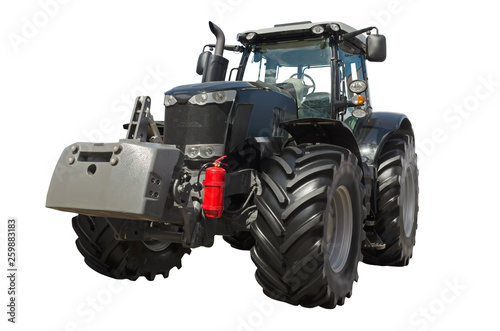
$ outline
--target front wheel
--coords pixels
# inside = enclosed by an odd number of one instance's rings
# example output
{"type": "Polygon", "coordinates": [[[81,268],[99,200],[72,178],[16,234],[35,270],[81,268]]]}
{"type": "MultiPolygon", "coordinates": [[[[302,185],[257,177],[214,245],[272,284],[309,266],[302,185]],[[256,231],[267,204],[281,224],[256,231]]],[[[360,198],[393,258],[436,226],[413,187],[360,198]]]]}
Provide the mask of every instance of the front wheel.
{"type": "Polygon", "coordinates": [[[151,241],[147,242],[139,241],[121,241],[116,239],[114,235],[114,231],[105,219],[101,217],[94,217],[83,215],[78,215],[72,219],[73,227],[78,236],[76,243],[78,249],[85,259],[86,264],[94,270],[106,276],[117,279],[124,279],[135,280],[142,276],[146,277],[149,280],[154,280],[155,276],[159,274],[166,278],[173,267],[181,268],[181,257],[186,253],[190,254],[190,249],[181,246],[183,245],[160,241],[151,241]]]}
{"type": "Polygon", "coordinates": [[[287,147],[280,154],[269,159],[263,164],[261,177],[262,191],[256,198],[256,203],[259,213],[257,219],[252,223],[251,230],[256,242],[251,251],[251,256],[257,268],[256,277],[265,294],[272,298],[292,304],[307,307],[321,306],[327,308],[333,308],[344,303],[345,298],[351,295],[353,282],[358,280],[357,266],[361,256],[361,244],[363,237],[362,223],[364,218],[362,172],[354,155],[348,150],[337,146],[308,144],[295,147],[287,147]]]}

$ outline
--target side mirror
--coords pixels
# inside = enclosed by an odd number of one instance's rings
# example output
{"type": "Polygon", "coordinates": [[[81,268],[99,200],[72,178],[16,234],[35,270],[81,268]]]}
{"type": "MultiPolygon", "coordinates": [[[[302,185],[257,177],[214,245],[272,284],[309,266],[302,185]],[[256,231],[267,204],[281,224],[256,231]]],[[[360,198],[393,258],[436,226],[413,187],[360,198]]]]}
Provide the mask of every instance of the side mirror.
{"type": "Polygon", "coordinates": [[[383,62],[386,58],[386,40],[385,36],[381,35],[369,35],[366,40],[367,56],[367,60],[374,62],[383,62]]]}
{"type": "Polygon", "coordinates": [[[198,59],[196,71],[199,75],[203,75],[203,74],[207,68],[212,56],[212,53],[208,51],[206,51],[201,53],[198,59]]]}

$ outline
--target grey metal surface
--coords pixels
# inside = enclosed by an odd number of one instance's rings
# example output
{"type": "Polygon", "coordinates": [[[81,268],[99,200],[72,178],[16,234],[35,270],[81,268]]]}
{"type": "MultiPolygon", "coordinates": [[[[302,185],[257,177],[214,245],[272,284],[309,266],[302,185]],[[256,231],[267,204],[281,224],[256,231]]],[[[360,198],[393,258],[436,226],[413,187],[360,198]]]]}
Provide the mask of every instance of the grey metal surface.
{"type": "Polygon", "coordinates": [[[167,196],[174,169],[182,167],[184,154],[179,150],[170,146],[154,143],[141,142],[137,140],[125,139],[115,143],[93,143],[79,142],[65,148],[54,171],[47,196],[46,207],[71,212],[94,216],[157,221],[161,220],[164,213],[167,196]]]}

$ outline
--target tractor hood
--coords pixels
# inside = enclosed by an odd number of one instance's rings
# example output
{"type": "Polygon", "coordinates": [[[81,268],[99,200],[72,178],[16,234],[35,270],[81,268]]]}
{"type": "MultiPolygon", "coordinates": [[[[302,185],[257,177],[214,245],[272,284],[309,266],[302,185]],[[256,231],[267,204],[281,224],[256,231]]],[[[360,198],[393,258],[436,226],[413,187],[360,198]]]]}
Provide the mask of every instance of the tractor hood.
{"type": "Polygon", "coordinates": [[[293,96],[285,90],[279,88],[273,85],[267,84],[260,82],[228,81],[230,82],[219,81],[215,82],[200,83],[178,86],[164,93],[166,95],[172,95],[179,103],[184,104],[193,96],[202,93],[206,93],[218,91],[235,90],[267,90],[281,93],[293,98],[293,96]]]}
{"type": "Polygon", "coordinates": [[[165,92],[165,112],[164,143],[175,146],[186,154],[189,160],[202,160],[205,164],[208,158],[217,158],[230,152],[247,139],[254,137],[273,137],[282,136],[282,131],[279,127],[279,123],[297,118],[297,111],[296,100],[292,94],[279,87],[259,82],[229,81],[230,82],[216,81],[180,86],[165,92]],[[202,149],[207,146],[212,153],[204,155],[202,149]]]}

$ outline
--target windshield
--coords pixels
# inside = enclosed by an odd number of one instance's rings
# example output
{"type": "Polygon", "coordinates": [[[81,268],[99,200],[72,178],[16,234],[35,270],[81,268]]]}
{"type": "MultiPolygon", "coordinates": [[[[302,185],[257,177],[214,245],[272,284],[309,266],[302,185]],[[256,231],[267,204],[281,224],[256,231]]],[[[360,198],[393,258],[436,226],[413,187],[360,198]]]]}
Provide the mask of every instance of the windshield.
{"type": "Polygon", "coordinates": [[[257,81],[278,86],[290,92],[297,100],[299,118],[308,117],[330,118],[331,87],[330,50],[328,39],[315,39],[313,40],[287,41],[257,45],[253,45],[242,80],[249,81],[257,81]]]}

